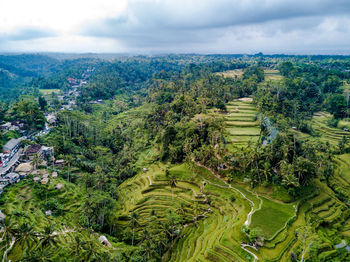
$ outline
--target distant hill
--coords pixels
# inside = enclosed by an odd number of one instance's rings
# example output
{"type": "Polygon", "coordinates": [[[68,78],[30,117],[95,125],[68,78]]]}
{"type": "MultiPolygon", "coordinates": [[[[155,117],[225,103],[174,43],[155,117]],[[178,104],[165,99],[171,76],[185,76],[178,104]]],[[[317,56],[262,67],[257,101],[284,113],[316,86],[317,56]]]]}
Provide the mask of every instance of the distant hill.
{"type": "Polygon", "coordinates": [[[18,55],[0,55],[0,68],[7,70],[12,73],[16,74],[23,77],[27,77],[27,76],[31,77],[36,76],[47,73],[58,63],[58,60],[44,55],[36,54],[22,54],[18,55]]]}

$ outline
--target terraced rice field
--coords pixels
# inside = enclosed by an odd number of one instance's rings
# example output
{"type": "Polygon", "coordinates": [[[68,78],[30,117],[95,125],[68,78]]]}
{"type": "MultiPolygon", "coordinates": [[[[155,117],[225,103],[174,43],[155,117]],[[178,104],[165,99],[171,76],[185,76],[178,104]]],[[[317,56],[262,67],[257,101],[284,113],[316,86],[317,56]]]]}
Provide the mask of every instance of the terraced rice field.
{"type": "Polygon", "coordinates": [[[257,118],[257,112],[255,107],[252,103],[251,99],[247,98],[235,100],[227,104],[227,109],[228,113],[224,117],[226,129],[226,133],[229,146],[233,147],[237,147],[246,146],[250,142],[257,142],[260,134],[260,124],[257,118]]]}
{"type": "Polygon", "coordinates": [[[222,72],[215,73],[218,75],[225,77],[239,78],[243,76],[243,69],[237,69],[233,70],[230,70],[222,72]]]}
{"type": "Polygon", "coordinates": [[[263,233],[263,237],[269,239],[282,228],[283,228],[289,219],[295,215],[295,210],[297,203],[287,204],[283,203],[279,203],[263,197],[261,197],[263,201],[262,208],[254,213],[252,217],[252,221],[251,228],[257,227],[261,229],[263,233]]]}
{"type": "MultiPolygon", "coordinates": [[[[165,167],[159,164],[151,166],[148,171],[140,174],[123,183],[120,188],[121,204],[122,210],[120,214],[120,225],[128,223],[124,218],[133,211],[137,211],[140,215],[140,230],[147,226],[151,213],[156,214],[161,220],[171,210],[177,213],[181,206],[184,211],[183,216],[185,222],[181,233],[174,243],[172,247],[163,257],[163,261],[253,261],[254,257],[241,248],[241,243],[245,238],[245,234],[241,231],[243,225],[247,222],[248,214],[253,210],[250,227],[260,227],[264,230],[265,244],[258,250],[246,248],[258,257],[260,261],[289,261],[290,257],[289,253],[299,245],[295,233],[298,228],[310,221],[317,226],[322,222],[333,224],[343,220],[341,209],[343,204],[331,195],[331,191],[320,186],[316,193],[299,202],[288,204],[278,202],[259,196],[248,190],[242,185],[235,184],[231,186],[214,176],[204,168],[190,168],[185,164],[172,166],[169,170],[178,182],[175,188],[171,188],[165,177],[165,167]],[[264,224],[269,225],[267,219],[275,226],[268,229],[264,228],[264,224]],[[200,219],[195,224],[193,217],[199,215],[200,219]],[[231,196],[235,197],[235,201],[231,201],[231,196]]],[[[331,245],[325,252],[332,250],[331,245]]]]}
{"type": "Polygon", "coordinates": [[[282,74],[281,76],[279,70],[275,70],[273,69],[271,70],[264,70],[265,77],[265,81],[279,81],[283,79],[283,78],[282,74]]]}
{"type": "Polygon", "coordinates": [[[120,190],[122,211],[119,215],[120,219],[120,226],[128,222],[122,219],[133,211],[137,211],[140,215],[140,224],[146,227],[152,212],[162,219],[171,210],[177,212],[181,206],[184,211],[183,216],[185,223],[181,234],[175,242],[172,249],[164,256],[164,260],[169,261],[253,261],[252,256],[243,250],[240,245],[242,235],[241,228],[251,208],[249,203],[236,190],[231,189],[220,180],[212,176],[205,168],[197,168],[193,172],[186,164],[174,166],[168,170],[177,178],[176,188],[171,188],[164,174],[164,166],[151,166],[147,172],[138,175],[122,184],[120,190]],[[200,219],[194,224],[194,217],[199,215],[200,219]],[[234,202],[230,200],[232,195],[236,198],[234,202]]]}
{"type": "Polygon", "coordinates": [[[326,142],[327,140],[330,144],[335,145],[337,145],[344,135],[345,136],[349,138],[350,138],[350,132],[345,131],[339,128],[334,128],[327,126],[327,122],[331,117],[331,115],[327,113],[323,112],[320,112],[315,114],[312,120],[312,125],[313,129],[317,132],[320,137],[320,140],[326,142]]]}

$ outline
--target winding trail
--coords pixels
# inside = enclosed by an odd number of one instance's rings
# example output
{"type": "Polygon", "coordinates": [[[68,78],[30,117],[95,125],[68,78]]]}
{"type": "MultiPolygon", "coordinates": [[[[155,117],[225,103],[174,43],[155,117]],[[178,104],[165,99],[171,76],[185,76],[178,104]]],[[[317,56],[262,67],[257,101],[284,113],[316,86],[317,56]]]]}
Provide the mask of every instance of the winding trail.
{"type": "MultiPolygon", "coordinates": [[[[218,187],[224,188],[228,188],[233,189],[240,193],[244,199],[245,199],[251,203],[251,209],[247,216],[247,218],[245,222],[244,221],[244,225],[248,227],[251,223],[251,218],[254,213],[255,212],[261,209],[263,202],[263,200],[256,194],[255,194],[258,199],[260,200],[259,206],[256,210],[254,207],[255,207],[255,203],[250,199],[241,191],[238,189],[234,187],[225,180],[213,170],[210,168],[203,165],[199,162],[193,161],[197,164],[195,165],[202,167],[206,169],[213,175],[219,179],[227,185],[228,186],[224,186],[216,184],[210,181],[206,180],[208,183],[218,187]]],[[[252,246],[245,244],[241,244],[241,248],[254,257],[254,261],[255,261],[259,260],[257,255],[255,254],[251,251],[246,248],[246,247],[250,247],[252,246]]]]}
{"type": "Polygon", "coordinates": [[[15,237],[12,237],[10,245],[5,251],[3,255],[2,262],[6,262],[7,258],[6,260],[8,252],[10,251],[15,243],[15,237]]]}
{"type": "Polygon", "coordinates": [[[258,257],[251,251],[246,248],[246,247],[250,247],[254,248],[252,246],[245,244],[241,244],[241,248],[250,254],[254,257],[254,261],[258,260],[258,257]]]}
{"type": "Polygon", "coordinates": [[[228,188],[233,189],[240,193],[242,196],[244,198],[249,202],[251,203],[251,211],[248,213],[247,218],[244,224],[244,225],[249,226],[251,222],[251,217],[254,213],[255,212],[261,209],[263,202],[263,200],[256,194],[255,193],[256,196],[260,201],[259,207],[256,209],[254,209],[255,205],[255,203],[250,199],[241,191],[238,189],[234,187],[217,174],[210,168],[205,166],[198,162],[195,162],[197,165],[206,169],[213,175],[219,179],[227,185],[226,187],[224,186],[213,183],[207,180],[206,181],[211,184],[218,187],[224,188],[228,188]]]}

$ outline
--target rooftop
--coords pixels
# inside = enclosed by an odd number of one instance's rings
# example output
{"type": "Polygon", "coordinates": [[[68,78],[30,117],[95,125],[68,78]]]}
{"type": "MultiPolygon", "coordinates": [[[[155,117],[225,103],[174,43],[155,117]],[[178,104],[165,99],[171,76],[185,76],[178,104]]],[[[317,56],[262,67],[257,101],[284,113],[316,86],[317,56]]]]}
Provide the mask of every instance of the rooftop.
{"type": "Polygon", "coordinates": [[[21,141],[18,139],[14,139],[14,138],[10,140],[5,144],[5,145],[3,149],[7,150],[11,150],[10,151],[14,149],[18,144],[21,141]]]}
{"type": "Polygon", "coordinates": [[[29,154],[35,154],[39,152],[39,150],[43,147],[40,145],[31,145],[27,148],[26,153],[29,154]]]}

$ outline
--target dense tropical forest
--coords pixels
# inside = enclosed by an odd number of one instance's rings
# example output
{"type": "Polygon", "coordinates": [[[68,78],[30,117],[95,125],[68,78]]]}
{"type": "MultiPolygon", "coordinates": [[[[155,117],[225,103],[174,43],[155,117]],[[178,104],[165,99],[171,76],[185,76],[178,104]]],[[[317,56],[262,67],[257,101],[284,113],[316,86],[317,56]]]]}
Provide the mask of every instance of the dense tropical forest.
{"type": "Polygon", "coordinates": [[[232,55],[188,55],[132,56],[62,58],[58,55],[0,55],[0,143],[2,147],[11,139],[22,138],[23,158],[29,157],[27,149],[37,145],[53,148],[53,155],[43,159],[37,154],[23,161],[31,164],[31,170],[21,174],[21,180],[3,188],[0,198],[0,256],[6,261],[350,261],[350,57],[340,56],[232,55]],[[19,128],[7,129],[7,123],[21,123],[19,128]],[[48,180],[37,182],[46,175],[48,180]]]}

